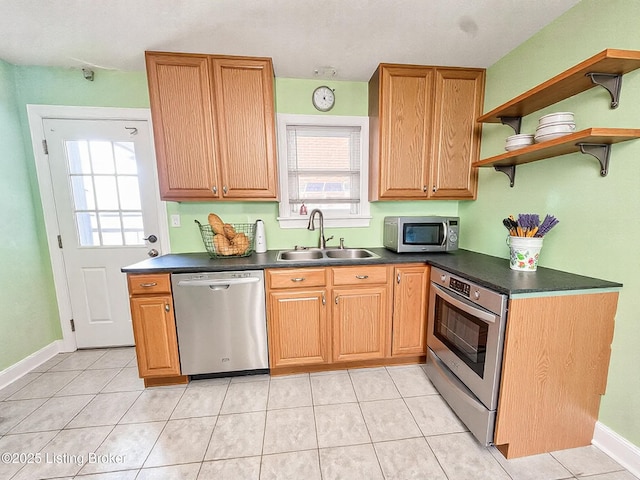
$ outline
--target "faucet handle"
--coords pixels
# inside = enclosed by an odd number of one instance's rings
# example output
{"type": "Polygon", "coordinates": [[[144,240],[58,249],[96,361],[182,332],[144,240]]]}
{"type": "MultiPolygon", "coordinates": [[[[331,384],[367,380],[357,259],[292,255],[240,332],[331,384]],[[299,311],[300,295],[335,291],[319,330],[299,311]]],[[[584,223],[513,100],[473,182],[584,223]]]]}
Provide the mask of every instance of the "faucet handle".
{"type": "Polygon", "coordinates": [[[326,242],[328,242],[328,241],[333,239],[334,237],[333,235],[327,238],[325,238],[325,245],[326,247],[326,242]]]}
{"type": "Polygon", "coordinates": [[[346,248],[344,246],[344,238],[342,237],[339,239],[340,243],[339,248],[342,249],[346,248]]]}

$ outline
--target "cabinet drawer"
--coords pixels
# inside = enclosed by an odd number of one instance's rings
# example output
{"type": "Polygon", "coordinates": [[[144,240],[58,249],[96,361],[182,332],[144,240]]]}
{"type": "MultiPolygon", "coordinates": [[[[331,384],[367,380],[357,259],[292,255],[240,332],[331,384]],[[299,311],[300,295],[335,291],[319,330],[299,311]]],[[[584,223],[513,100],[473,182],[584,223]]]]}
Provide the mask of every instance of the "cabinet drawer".
{"type": "Polygon", "coordinates": [[[139,275],[128,275],[128,283],[129,293],[132,295],[151,294],[166,293],[171,293],[170,274],[141,274],[139,275]]]}
{"type": "Polygon", "coordinates": [[[386,284],[388,277],[388,267],[383,265],[379,266],[355,266],[332,268],[332,273],[333,285],[348,285],[371,284],[386,284]]]}
{"type": "Polygon", "coordinates": [[[294,288],[301,287],[317,287],[326,285],[325,268],[303,268],[301,269],[287,269],[267,270],[268,286],[272,289],[294,288]]]}

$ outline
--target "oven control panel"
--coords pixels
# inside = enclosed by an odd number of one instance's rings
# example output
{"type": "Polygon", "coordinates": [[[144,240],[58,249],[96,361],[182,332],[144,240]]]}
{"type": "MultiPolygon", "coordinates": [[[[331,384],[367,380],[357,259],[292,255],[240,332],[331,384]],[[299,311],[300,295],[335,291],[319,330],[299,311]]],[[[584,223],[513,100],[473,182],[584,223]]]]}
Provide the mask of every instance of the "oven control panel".
{"type": "Polygon", "coordinates": [[[470,285],[457,279],[452,277],[449,283],[449,288],[467,297],[471,296],[470,295],[470,285]]]}

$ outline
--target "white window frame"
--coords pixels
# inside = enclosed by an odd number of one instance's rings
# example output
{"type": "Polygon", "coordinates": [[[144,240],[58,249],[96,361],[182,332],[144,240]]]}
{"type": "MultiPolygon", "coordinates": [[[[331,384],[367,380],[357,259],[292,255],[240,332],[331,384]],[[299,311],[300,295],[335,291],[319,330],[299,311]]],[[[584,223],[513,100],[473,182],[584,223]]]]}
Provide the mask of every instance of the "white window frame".
{"type": "Polygon", "coordinates": [[[324,227],[369,227],[371,218],[368,194],[369,126],[369,117],[355,116],[303,115],[295,114],[277,114],[278,157],[280,198],[278,222],[281,228],[307,228],[310,209],[307,215],[292,214],[289,203],[288,176],[287,125],[356,127],[360,127],[360,213],[356,215],[337,215],[330,212],[324,213],[324,227]]]}

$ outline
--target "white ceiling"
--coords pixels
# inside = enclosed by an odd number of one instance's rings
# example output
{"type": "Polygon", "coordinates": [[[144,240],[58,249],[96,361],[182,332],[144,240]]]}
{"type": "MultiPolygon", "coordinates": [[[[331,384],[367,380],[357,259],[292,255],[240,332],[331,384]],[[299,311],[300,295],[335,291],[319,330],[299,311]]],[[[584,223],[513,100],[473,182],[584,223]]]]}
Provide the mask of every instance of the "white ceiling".
{"type": "Polygon", "coordinates": [[[578,2],[580,0],[44,0],[0,0],[0,59],[16,65],[30,65],[103,68],[130,71],[144,71],[144,50],[155,50],[273,57],[276,77],[315,78],[314,69],[330,66],[336,69],[335,80],[367,81],[379,62],[488,67],[578,2]]]}

